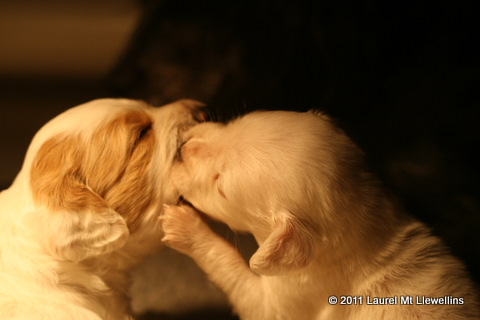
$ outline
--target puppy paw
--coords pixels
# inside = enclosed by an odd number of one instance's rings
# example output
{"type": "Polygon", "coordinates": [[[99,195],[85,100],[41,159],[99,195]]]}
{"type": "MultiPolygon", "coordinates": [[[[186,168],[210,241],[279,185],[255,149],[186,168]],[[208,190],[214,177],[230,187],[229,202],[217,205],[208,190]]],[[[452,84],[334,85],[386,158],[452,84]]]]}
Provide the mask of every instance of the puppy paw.
{"type": "Polygon", "coordinates": [[[164,205],[164,213],[159,218],[162,224],[164,235],[161,241],[168,246],[187,255],[191,255],[195,249],[195,247],[202,244],[208,236],[212,232],[208,226],[203,220],[199,214],[194,208],[185,205],[179,206],[168,206],[164,205]]]}

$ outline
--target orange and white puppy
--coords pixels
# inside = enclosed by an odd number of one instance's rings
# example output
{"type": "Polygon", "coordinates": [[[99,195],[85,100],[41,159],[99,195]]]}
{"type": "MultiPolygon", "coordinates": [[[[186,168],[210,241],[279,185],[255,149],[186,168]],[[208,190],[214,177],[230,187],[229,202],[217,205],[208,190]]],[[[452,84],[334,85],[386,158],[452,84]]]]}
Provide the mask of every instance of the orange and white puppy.
{"type": "Polygon", "coordinates": [[[186,129],[206,117],[199,108],[201,104],[191,100],[182,100],[156,109],[138,101],[119,99],[100,99],[72,108],[47,123],[35,136],[28,150],[23,167],[11,187],[0,193],[0,316],[2,320],[63,319],[112,319],[131,319],[127,294],[128,271],[159,245],[161,233],[158,218],[164,203],[174,204],[178,197],[171,186],[168,177],[181,135],[186,129]]]}
{"type": "Polygon", "coordinates": [[[192,257],[216,285],[226,292],[234,308],[241,318],[251,320],[290,319],[479,319],[477,297],[461,263],[447,252],[439,239],[433,236],[424,225],[395,208],[387,198],[372,175],[365,170],[361,152],[342,131],[335,127],[326,116],[317,113],[278,112],[253,112],[226,125],[215,123],[205,123],[195,126],[185,135],[186,140],[172,169],[172,180],[186,200],[209,216],[224,222],[233,229],[252,233],[260,246],[247,265],[232,246],[210,230],[195,210],[188,206],[169,206],[162,217],[166,244],[192,257]]]}

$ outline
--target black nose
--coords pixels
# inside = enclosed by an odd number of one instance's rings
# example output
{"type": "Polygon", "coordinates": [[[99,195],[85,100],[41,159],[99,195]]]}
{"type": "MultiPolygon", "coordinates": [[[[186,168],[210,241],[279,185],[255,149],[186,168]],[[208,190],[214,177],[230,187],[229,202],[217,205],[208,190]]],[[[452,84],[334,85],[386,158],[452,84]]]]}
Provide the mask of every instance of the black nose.
{"type": "Polygon", "coordinates": [[[206,108],[199,108],[193,111],[193,116],[196,121],[200,122],[204,122],[209,120],[210,118],[208,111],[206,108]]]}

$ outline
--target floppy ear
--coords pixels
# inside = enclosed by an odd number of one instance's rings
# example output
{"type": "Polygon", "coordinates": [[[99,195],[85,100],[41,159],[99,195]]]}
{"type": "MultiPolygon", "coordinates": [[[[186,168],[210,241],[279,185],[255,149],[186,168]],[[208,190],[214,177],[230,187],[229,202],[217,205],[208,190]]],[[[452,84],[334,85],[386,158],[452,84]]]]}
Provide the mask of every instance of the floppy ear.
{"type": "Polygon", "coordinates": [[[265,275],[275,275],[284,273],[304,267],[311,261],[313,254],[313,246],[310,234],[301,224],[293,219],[287,219],[276,223],[272,232],[251,258],[249,263],[251,270],[258,274],[265,275]]]}
{"type": "Polygon", "coordinates": [[[31,168],[30,177],[30,184],[33,198],[39,209],[28,214],[28,227],[38,236],[38,240],[48,253],[61,260],[77,262],[92,257],[115,251],[124,245],[129,235],[129,231],[123,217],[109,206],[102,197],[90,188],[82,172],[82,154],[77,151],[79,142],[73,138],[54,137],[45,142],[39,150],[31,168]]]}
{"type": "Polygon", "coordinates": [[[36,228],[41,234],[41,242],[47,251],[58,259],[76,262],[92,257],[112,252],[121,248],[125,243],[129,235],[129,230],[123,217],[107,205],[105,201],[82,182],[71,174],[58,181],[51,182],[50,186],[42,185],[44,189],[38,190],[37,198],[44,200],[45,209],[36,210],[32,216],[33,223],[37,224],[36,228]]]}
{"type": "Polygon", "coordinates": [[[115,251],[123,247],[129,235],[129,231],[123,218],[117,213],[109,208],[99,212],[69,212],[63,211],[51,212],[44,210],[38,210],[29,214],[31,223],[35,224],[36,233],[41,244],[48,253],[60,260],[76,262],[115,251]]]}

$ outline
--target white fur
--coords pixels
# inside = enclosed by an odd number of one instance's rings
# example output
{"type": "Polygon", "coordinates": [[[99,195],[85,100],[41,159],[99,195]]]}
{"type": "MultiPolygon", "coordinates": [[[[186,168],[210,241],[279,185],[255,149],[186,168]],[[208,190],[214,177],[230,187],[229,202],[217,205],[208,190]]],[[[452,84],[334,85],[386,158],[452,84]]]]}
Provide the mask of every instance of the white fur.
{"type": "MultiPolygon", "coordinates": [[[[68,110],[45,125],[34,137],[28,151],[21,171],[10,188],[0,193],[0,316],[1,320],[106,319],[131,319],[127,294],[128,284],[128,271],[142,260],[148,253],[159,247],[161,234],[157,218],[164,203],[174,203],[178,197],[168,181],[169,172],[181,134],[196,122],[193,115],[200,104],[186,99],[160,108],[154,108],[138,101],[119,99],[100,99],[68,110]],[[81,199],[73,204],[85,209],[77,211],[58,209],[48,205],[49,199],[44,199],[45,203],[34,197],[32,190],[32,166],[40,149],[52,137],[75,138],[79,145],[63,147],[74,152],[88,152],[95,140],[96,130],[114,120],[121,114],[133,110],[139,110],[147,114],[152,121],[151,129],[155,142],[149,166],[144,171],[132,169],[131,176],[147,177],[152,191],[144,196],[156,200],[143,212],[139,212],[140,220],[137,227],[131,230],[124,217],[113,209],[117,204],[106,201],[88,184],[111,174],[109,164],[108,155],[93,159],[93,164],[71,164],[64,154],[51,154],[56,159],[66,158],[60,165],[66,168],[79,166],[96,168],[96,176],[89,176],[89,171],[69,173],[58,167],[59,174],[73,174],[92,198],[81,199]],[[106,205],[100,210],[88,203],[89,199],[106,205]]],[[[106,143],[117,143],[124,146],[132,133],[125,128],[125,136],[106,136],[106,143]]],[[[63,188],[48,194],[59,199],[60,205],[69,199],[64,199],[63,188]]],[[[134,184],[125,188],[140,192],[134,184]]],[[[110,189],[123,182],[119,179],[110,189]]],[[[129,162],[129,155],[125,154],[125,162],[129,162]]]]}
{"type": "Polygon", "coordinates": [[[172,179],[184,198],[204,213],[229,225],[232,229],[253,233],[260,247],[250,260],[250,268],[232,246],[210,230],[195,210],[189,206],[169,207],[161,218],[165,234],[163,241],[168,245],[192,257],[218,287],[226,292],[235,310],[243,320],[284,319],[473,319],[479,317],[476,293],[461,263],[447,252],[439,239],[431,235],[427,227],[399,210],[388,199],[372,175],[365,170],[361,152],[340,129],[336,128],[328,117],[318,113],[278,112],[254,112],[228,124],[208,123],[197,125],[186,134],[186,141],[172,170],[172,179]],[[400,305],[401,296],[415,296],[463,298],[464,305],[400,305]],[[396,305],[367,305],[367,298],[396,297],[400,299],[396,305]],[[339,305],[343,296],[362,297],[362,305],[339,305]],[[333,295],[339,299],[337,305],[330,305],[327,299],[333,295]]]}

